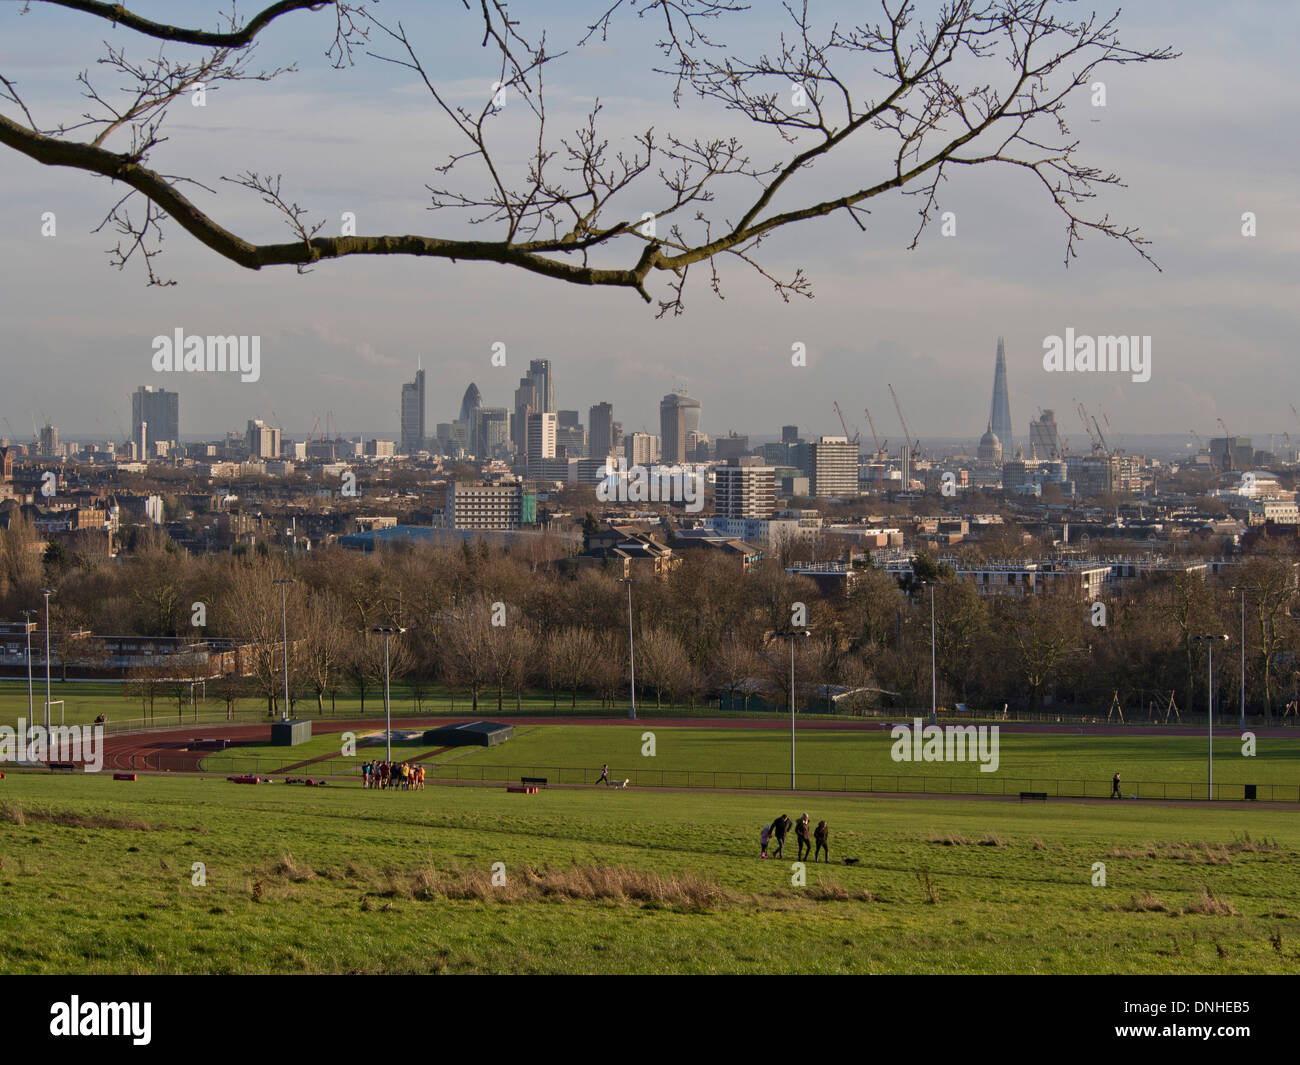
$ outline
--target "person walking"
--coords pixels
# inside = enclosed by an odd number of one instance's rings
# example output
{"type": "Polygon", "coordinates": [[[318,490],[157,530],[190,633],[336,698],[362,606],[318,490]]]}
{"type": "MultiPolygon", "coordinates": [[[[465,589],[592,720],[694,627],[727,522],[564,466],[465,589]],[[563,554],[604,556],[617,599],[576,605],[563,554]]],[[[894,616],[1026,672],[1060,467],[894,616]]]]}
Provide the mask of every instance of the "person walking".
{"type": "Polygon", "coordinates": [[[783,859],[783,847],[785,838],[792,823],[787,815],[783,814],[773,821],[772,828],[773,836],[776,840],[776,859],[783,859]]]}
{"type": "MultiPolygon", "coordinates": [[[[829,832],[826,820],[821,820],[814,831],[814,837],[816,844],[816,856],[819,856],[824,850],[826,855],[826,861],[829,862],[829,855],[828,840],[829,832]]],[[[814,861],[819,859],[815,856],[814,861]]]]}
{"type": "Polygon", "coordinates": [[[1112,799],[1122,799],[1122,795],[1120,785],[1120,775],[1117,771],[1112,778],[1112,789],[1110,797],[1112,799]]]}
{"type": "Polygon", "coordinates": [[[609,771],[608,764],[603,764],[600,777],[598,779],[595,783],[597,784],[604,783],[607,787],[609,784],[609,771]]]}
{"type": "Polygon", "coordinates": [[[760,857],[764,859],[768,858],[767,849],[769,841],[772,835],[772,825],[765,825],[761,827],[760,838],[760,857]]]}
{"type": "Polygon", "coordinates": [[[805,811],[796,824],[796,832],[798,848],[798,860],[803,861],[806,855],[811,855],[813,849],[810,828],[810,817],[805,811]]]}

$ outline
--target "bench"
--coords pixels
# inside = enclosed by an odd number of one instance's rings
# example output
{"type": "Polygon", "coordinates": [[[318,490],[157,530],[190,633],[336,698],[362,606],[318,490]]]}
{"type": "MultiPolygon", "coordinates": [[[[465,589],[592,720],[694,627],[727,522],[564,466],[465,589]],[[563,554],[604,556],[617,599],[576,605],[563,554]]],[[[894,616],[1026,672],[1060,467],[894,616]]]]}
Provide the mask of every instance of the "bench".
{"type": "Polygon", "coordinates": [[[1019,793],[1021,803],[1027,799],[1033,800],[1046,801],[1049,795],[1045,792],[1023,791],[1019,793]]]}
{"type": "Polygon", "coordinates": [[[521,777],[521,784],[525,786],[530,786],[536,789],[547,786],[548,782],[548,778],[528,777],[521,777]]]}
{"type": "Polygon", "coordinates": [[[77,763],[67,762],[49,762],[50,771],[73,772],[77,770],[77,763]]]}
{"type": "Polygon", "coordinates": [[[547,778],[527,777],[521,777],[520,785],[508,784],[506,789],[508,793],[525,794],[537,794],[541,788],[546,786],[548,782],[547,778]]]}
{"type": "Polygon", "coordinates": [[[117,781],[126,781],[135,782],[138,776],[134,773],[119,772],[113,774],[113,779],[117,781]]]}
{"type": "Polygon", "coordinates": [[[226,779],[230,782],[245,784],[257,784],[261,782],[259,777],[255,775],[231,775],[226,779]]]}

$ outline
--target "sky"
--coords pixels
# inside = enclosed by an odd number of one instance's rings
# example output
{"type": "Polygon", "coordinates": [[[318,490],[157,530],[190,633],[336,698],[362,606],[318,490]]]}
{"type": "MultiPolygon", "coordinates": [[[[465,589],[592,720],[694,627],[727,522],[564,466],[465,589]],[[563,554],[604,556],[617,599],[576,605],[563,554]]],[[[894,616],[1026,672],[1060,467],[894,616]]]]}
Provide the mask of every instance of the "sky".
{"type": "MultiPolygon", "coordinates": [[[[241,269],[170,224],[158,268],[177,285],[148,288],[140,266],[110,267],[111,234],[93,231],[122,191],[103,178],[45,166],[0,147],[0,434],[28,440],[33,421],[52,421],[69,438],[120,437],[129,430],[130,394],[140,384],[180,391],[182,435],[215,437],[260,416],[300,438],[330,411],[341,430],[397,437],[400,388],[421,360],[428,376],[428,426],[455,418],[467,384],[477,382],[487,406],[508,406],[530,358],[552,359],[559,408],[580,410],[609,399],[626,431],[658,431],[658,400],[678,385],[702,401],[704,430],[770,436],[791,423],[812,434],[840,432],[833,401],[869,440],[864,406],[886,439],[901,436],[886,385],[894,384],[916,436],[978,439],[988,419],[997,337],[1005,337],[1013,420],[1018,437],[1039,408],[1054,408],[1066,435],[1083,435],[1071,408],[1080,400],[1122,434],[1220,434],[1300,436],[1297,356],[1300,219],[1293,43],[1300,35],[1300,4],[1142,2],[1121,12],[1120,39],[1128,47],[1180,51],[1172,61],[1105,69],[1106,106],[1081,96],[1069,116],[1082,161],[1122,176],[1125,188],[1103,188],[1089,212],[1142,228],[1159,272],[1119,243],[1090,235],[1067,270],[1063,220],[1030,173],[1007,167],[962,167],[942,186],[939,209],[956,213],[955,236],[930,228],[910,251],[918,203],[893,193],[872,201],[865,234],[841,214],[784,229],[761,247],[760,263],[782,277],[803,268],[815,297],[785,302],[747,265],[720,261],[724,300],[710,292],[706,268],[692,271],[683,316],[662,319],[629,290],[569,285],[504,266],[391,257],[338,259],[300,276],[293,268],[241,269]],[[175,331],[260,336],[260,379],[154,372],[152,339],[175,331]],[[1075,334],[1151,336],[1151,380],[1114,373],[1049,373],[1042,367],[1045,337],[1075,334]],[[1256,236],[1241,235],[1245,211],[1256,215],[1256,236]],[[54,212],[56,235],[42,236],[43,213],[54,212]],[[506,344],[506,366],[491,365],[496,342],[506,344]],[[791,365],[797,344],[807,349],[807,366],[791,365]]],[[[204,182],[191,195],[223,225],[258,243],[288,240],[285,223],[250,192],[220,180],[248,170],[282,175],[284,193],[335,233],[343,211],[356,212],[358,232],[499,238],[499,231],[431,205],[426,185],[449,182],[434,171],[460,143],[412,71],[359,54],[355,68],[333,70],[323,54],[332,36],[333,14],[302,12],[274,23],[257,48],[256,67],[298,66],[277,79],[221,85],[200,109],[178,101],[150,165],[204,182]]],[[[604,4],[515,5],[523,30],[568,53],[547,68],[548,120],[556,138],[572,133],[599,97],[602,131],[616,151],[647,127],[684,137],[737,136],[769,162],[781,147],[742,117],[686,96],[674,107],[671,80],[654,74],[656,29],[630,12],[614,20],[608,40],[577,46],[586,23],[604,4]]],[[[0,66],[43,124],[72,123],[87,109],[75,77],[83,70],[106,92],[122,82],[98,63],[107,42],[139,60],[157,52],[158,43],[72,11],[0,0],[0,66]]],[[[457,0],[384,0],[381,16],[404,25],[431,75],[450,98],[477,107],[497,74],[473,18],[457,0]]],[[[869,134],[803,175],[781,206],[834,196],[880,176],[886,143],[869,134]]],[[[761,0],[713,29],[733,52],[773,51],[790,22],[778,3],[761,0]]],[[[530,140],[523,101],[507,102],[492,136],[507,170],[522,166],[530,140]]],[[[140,1],[134,10],[175,23],[211,27],[221,3],[140,1]]],[[[820,30],[861,20],[864,5],[821,0],[812,6],[820,30]]],[[[661,202],[653,177],[621,203],[635,216],[661,202]]],[[[971,76],[1001,84],[1006,68],[984,63],[971,76]]],[[[861,66],[846,68],[865,94],[879,83],[861,66]]],[[[482,182],[466,163],[455,186],[473,192],[482,182]]],[[[622,245],[604,264],[629,265],[636,250],[622,245]]],[[[722,197],[717,218],[740,204],[722,197]]],[[[1068,4],[1071,18],[1095,5],[1068,4]]],[[[196,51],[167,44],[168,56],[196,51]]]]}

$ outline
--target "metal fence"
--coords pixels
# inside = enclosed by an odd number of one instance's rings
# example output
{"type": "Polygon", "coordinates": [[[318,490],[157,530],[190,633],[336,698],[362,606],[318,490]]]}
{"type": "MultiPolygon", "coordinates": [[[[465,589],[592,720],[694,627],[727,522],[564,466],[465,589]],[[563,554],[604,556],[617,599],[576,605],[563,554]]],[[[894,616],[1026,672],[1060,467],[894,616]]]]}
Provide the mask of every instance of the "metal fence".
{"type": "MultiPolygon", "coordinates": [[[[1017,797],[1023,792],[1044,793],[1050,798],[1107,798],[1111,792],[1110,779],[1028,778],[985,773],[958,777],[902,774],[797,773],[796,790],[852,794],[882,793],[967,796],[974,795],[1017,797]]],[[[297,765],[290,748],[283,755],[241,754],[237,749],[206,754],[201,765],[204,773],[305,778],[334,777],[361,779],[361,763],[380,754],[366,754],[350,757],[338,755],[297,765]]],[[[756,772],[636,768],[611,771],[611,780],[631,787],[750,791],[790,791],[790,772],[756,772]]],[[[506,784],[527,777],[545,778],[552,785],[598,784],[598,772],[589,767],[562,767],[543,765],[494,765],[458,760],[436,763],[426,759],[418,763],[426,766],[428,782],[506,784]]],[[[1124,781],[1122,787],[1124,798],[1186,800],[1207,799],[1205,781],[1124,781]]],[[[1267,802],[1300,802],[1300,784],[1215,782],[1213,790],[1214,800],[1245,800],[1247,787],[1254,786],[1256,799],[1267,802]]],[[[104,767],[157,772],[194,772],[194,755],[163,751],[130,756],[130,766],[104,767]]],[[[415,752],[395,750],[395,761],[413,757],[415,752]]]]}

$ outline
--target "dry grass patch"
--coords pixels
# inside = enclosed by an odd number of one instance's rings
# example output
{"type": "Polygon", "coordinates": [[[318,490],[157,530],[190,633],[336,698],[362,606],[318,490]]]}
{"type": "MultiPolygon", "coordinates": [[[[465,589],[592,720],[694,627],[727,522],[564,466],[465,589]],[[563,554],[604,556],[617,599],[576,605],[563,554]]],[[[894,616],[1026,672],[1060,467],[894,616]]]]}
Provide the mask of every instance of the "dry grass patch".
{"type": "Polygon", "coordinates": [[[1218,898],[1207,885],[1202,885],[1199,894],[1187,908],[1185,912],[1211,916],[1239,916],[1238,911],[1226,900],[1218,898]]]}
{"type": "Polygon", "coordinates": [[[29,823],[45,823],[66,827],[97,829],[101,828],[140,831],[151,831],[174,826],[157,826],[137,819],[99,814],[89,815],[71,811],[55,812],[37,808],[24,808],[20,802],[3,799],[0,803],[0,822],[8,822],[20,827],[29,823]]]}

